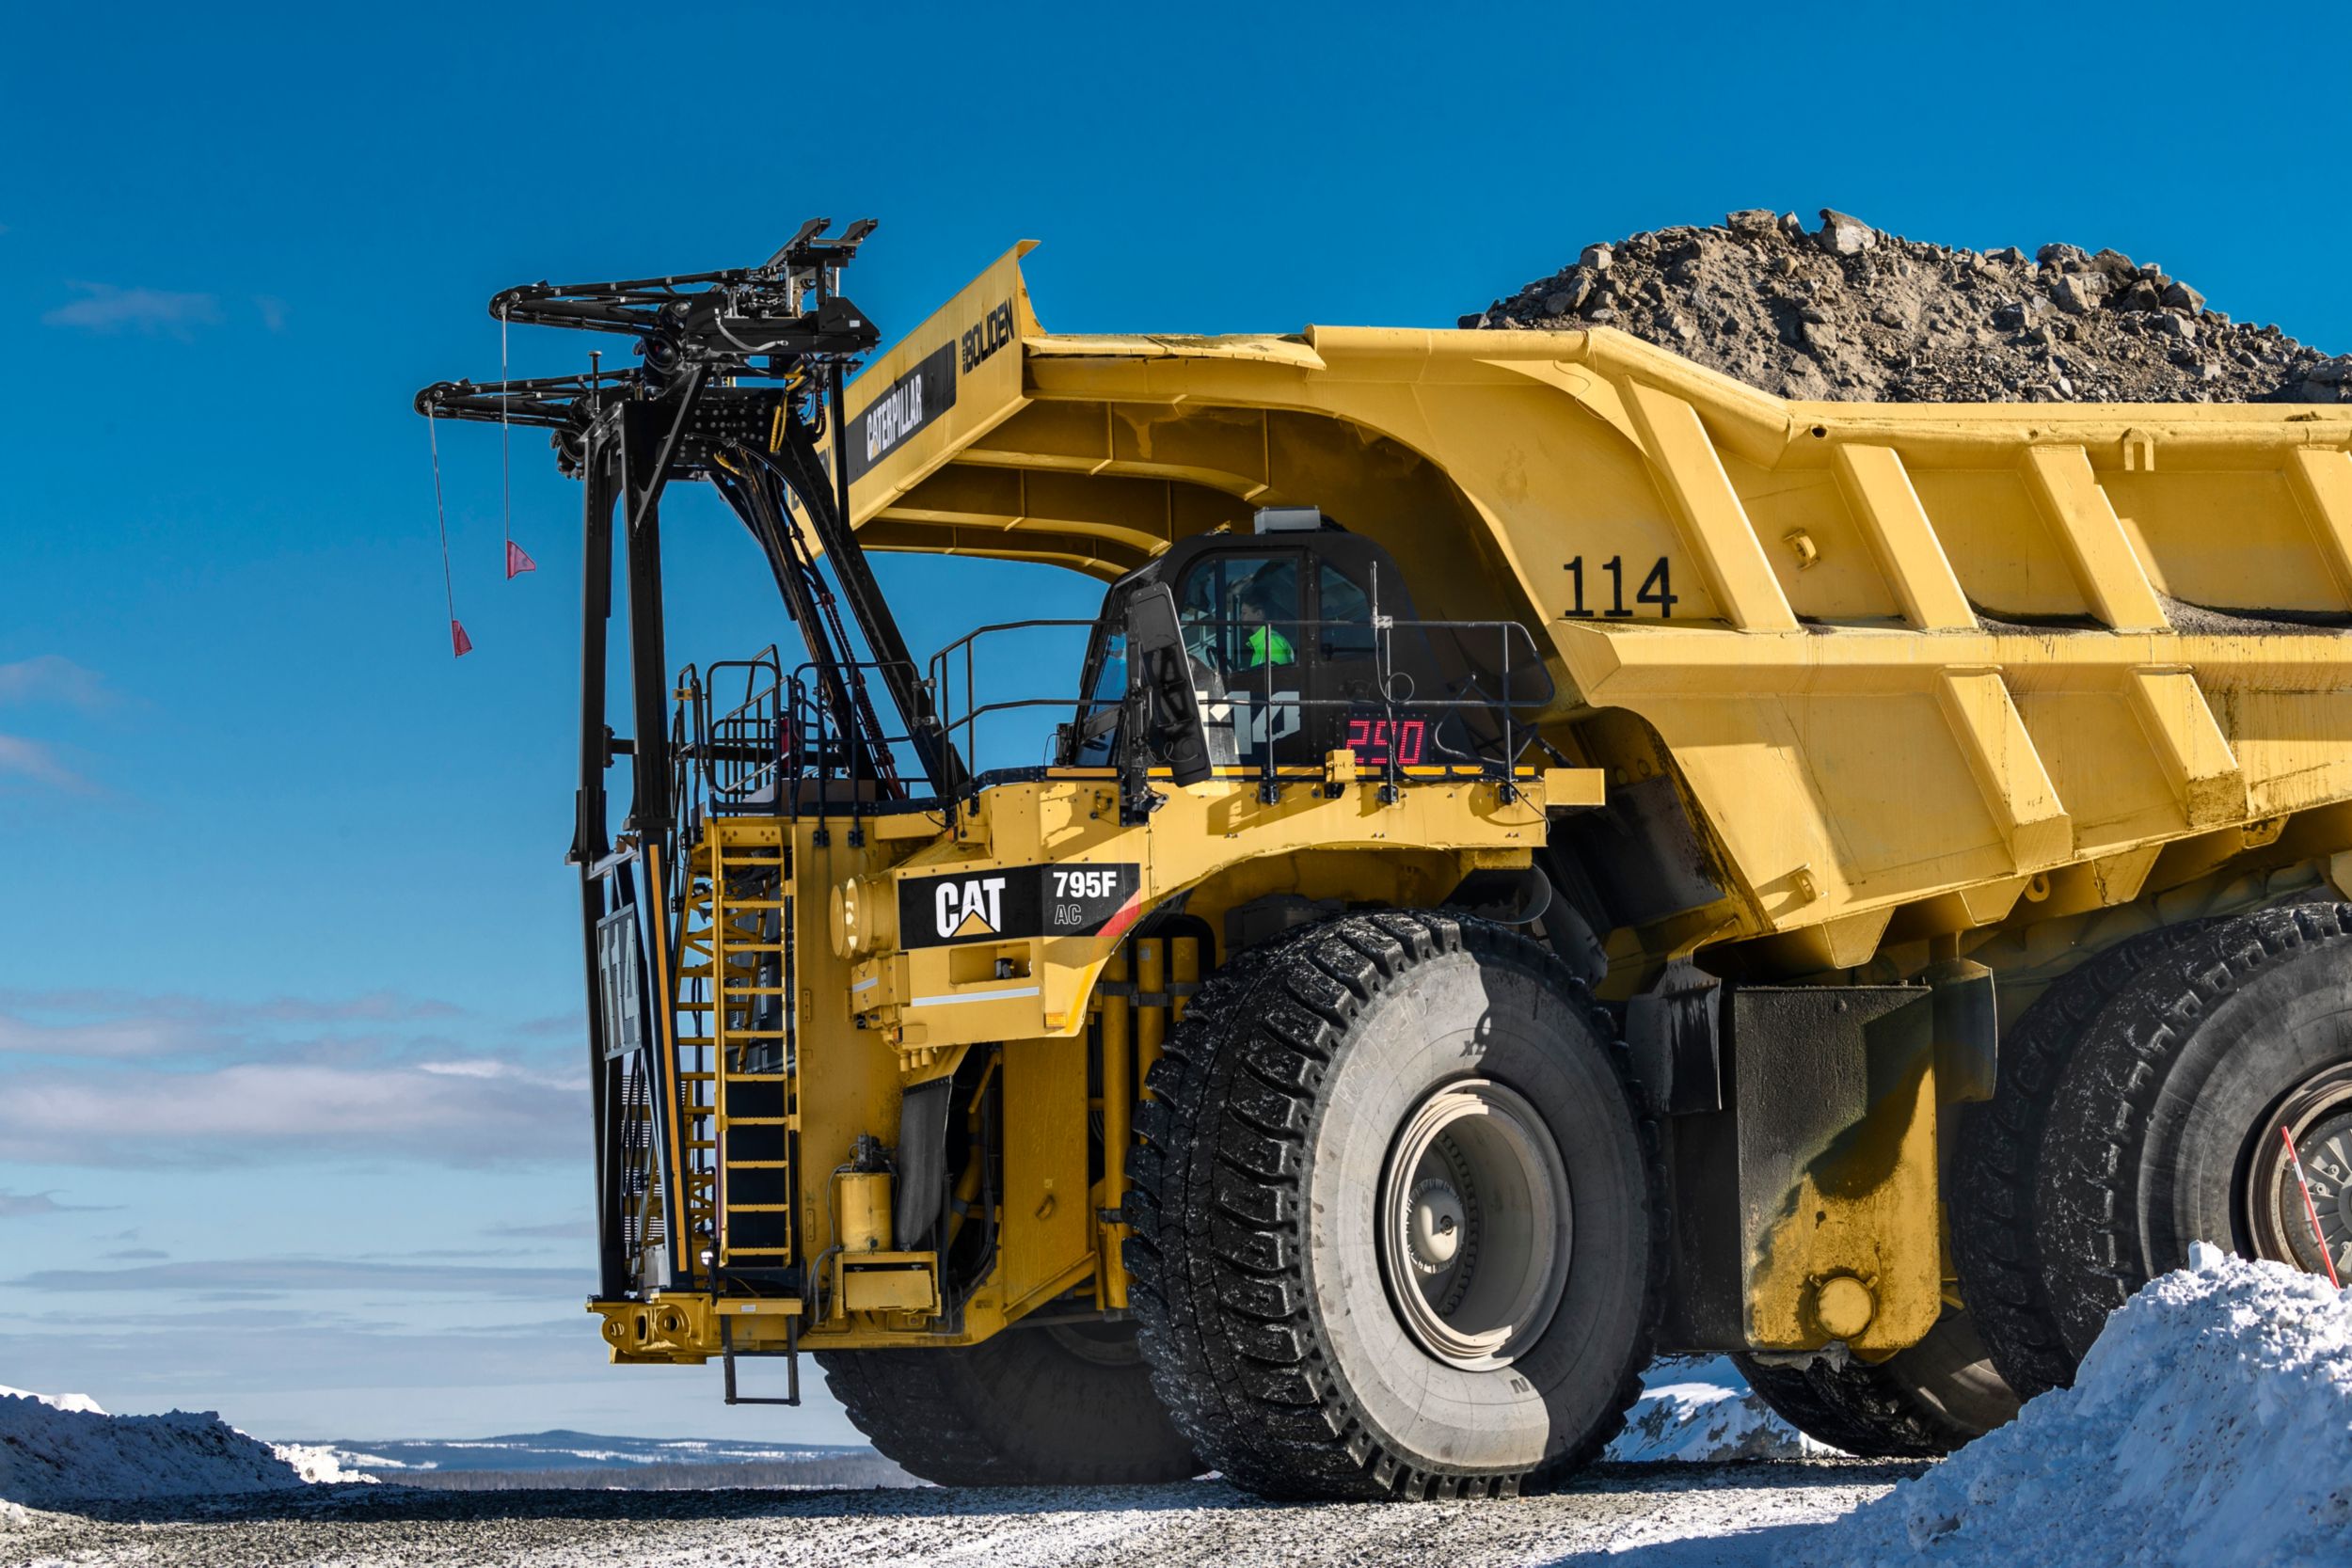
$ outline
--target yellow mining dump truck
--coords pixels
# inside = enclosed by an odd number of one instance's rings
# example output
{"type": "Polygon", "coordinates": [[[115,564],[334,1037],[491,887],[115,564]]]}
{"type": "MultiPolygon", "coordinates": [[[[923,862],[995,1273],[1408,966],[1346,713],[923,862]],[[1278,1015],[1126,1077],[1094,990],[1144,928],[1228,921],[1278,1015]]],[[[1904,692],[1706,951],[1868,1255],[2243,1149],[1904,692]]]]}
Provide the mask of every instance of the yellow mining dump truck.
{"type": "Polygon", "coordinates": [[[1217,1471],[1268,1494],[1368,1497],[1511,1494],[1595,1456],[1656,1352],[1729,1353],[1796,1425],[1859,1454],[1944,1452],[2070,1376],[2109,1309],[2203,1238],[2319,1271],[2352,1259],[2352,410],[2312,407],[1883,406],[1784,403],[1619,334],[1332,328],[1249,337],[1055,336],[1039,325],[1013,250],[887,353],[839,281],[866,231],[813,224],[760,268],[501,293],[500,318],[632,335],[623,370],[421,392],[422,412],[543,425],[587,494],[579,814],[602,1283],[589,1307],[617,1363],[697,1363],[772,1356],[788,1400],[804,1349],[881,1450],[945,1483],[1135,1481],[1217,1471]],[[874,550],[1053,562],[1109,585],[1071,668],[997,652],[1016,633],[986,628],[924,664],[910,657],[865,557],[874,550]],[[708,481],[748,527],[807,649],[679,672],[667,664],[659,530],[664,484],[708,481]],[[628,586],[628,684],[609,713],[605,657],[617,549],[628,586]],[[996,767],[975,736],[1026,717],[1042,750],[996,767]]]}

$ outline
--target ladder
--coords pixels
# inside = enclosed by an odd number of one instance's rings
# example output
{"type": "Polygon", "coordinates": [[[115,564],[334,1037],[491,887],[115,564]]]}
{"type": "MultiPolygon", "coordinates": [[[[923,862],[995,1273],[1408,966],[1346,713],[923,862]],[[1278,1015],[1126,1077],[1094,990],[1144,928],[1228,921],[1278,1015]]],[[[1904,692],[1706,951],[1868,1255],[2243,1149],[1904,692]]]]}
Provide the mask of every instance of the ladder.
{"type": "Polygon", "coordinates": [[[678,942],[676,1085],[682,1132],[681,1169],[689,1274],[710,1275],[719,1268],[780,1269],[794,1261],[793,1135],[799,1127],[793,1020],[792,895],[786,823],[774,817],[706,816],[689,856],[678,942]]]}

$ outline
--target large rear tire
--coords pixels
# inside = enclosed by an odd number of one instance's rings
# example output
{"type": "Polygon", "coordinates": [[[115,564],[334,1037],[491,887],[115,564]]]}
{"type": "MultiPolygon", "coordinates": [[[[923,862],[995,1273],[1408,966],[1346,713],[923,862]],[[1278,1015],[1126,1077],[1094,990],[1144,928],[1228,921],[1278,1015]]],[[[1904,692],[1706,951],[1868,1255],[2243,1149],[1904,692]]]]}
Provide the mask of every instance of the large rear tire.
{"type": "Polygon", "coordinates": [[[1204,987],[1152,1074],[1136,1158],[1126,1255],[1143,1350],[1163,1400],[1203,1459],[1241,1485],[1269,1496],[1368,1498],[1505,1495],[1561,1475],[1600,1453],[1639,1392],[1663,1267],[1656,1166],[1635,1115],[1608,1016],[1548,950],[1510,929],[1445,912],[1354,916],[1287,936],[1241,957],[1204,987]]]}
{"type": "Polygon", "coordinates": [[[852,1421],[879,1451],[919,1478],[947,1486],[991,1486],[1145,1483],[1186,1480],[1203,1469],[1154,1395],[1131,1326],[1120,1323],[1011,1327],[970,1347],[824,1352],[815,1358],[852,1421]]]}
{"type": "Polygon", "coordinates": [[[2066,1349],[2042,1264],[2037,1228],[2044,1143],[2050,1105],[2079,1042],[2118,994],[2164,955],[2221,923],[2203,919],[2148,931],[2105,950],[2049,985],[2000,1041],[1994,1099],[1966,1107],[1961,1113],[1947,1210],[1961,1292],[1975,1329],[2000,1375],[2022,1400],[2071,1384],[2075,1359],[2066,1349]]]}
{"type": "Polygon", "coordinates": [[[1809,1362],[1771,1364],[1747,1354],[1733,1356],[1754,1389],[1775,1412],[1809,1436],[1858,1457],[1880,1459],[1934,1458],[1947,1454],[2015,1417],[2021,1402],[1995,1369],[1967,1315],[1948,1309],[1923,1339],[1879,1363],[1818,1356],[1809,1362]]]}
{"type": "Polygon", "coordinates": [[[2042,1274],[2071,1376],[2112,1312],[2153,1277],[2187,1264],[2190,1244],[2202,1240],[2320,1274],[2335,1256],[2352,1265],[2352,904],[2320,903],[2268,910],[2225,922],[2167,950],[2114,998],[2081,1038],[2050,1106],[2035,1219],[2042,1274]],[[2296,1138],[2312,1182],[2319,1224],[2315,1233],[2280,1133],[2283,1126],[2296,1138]]]}

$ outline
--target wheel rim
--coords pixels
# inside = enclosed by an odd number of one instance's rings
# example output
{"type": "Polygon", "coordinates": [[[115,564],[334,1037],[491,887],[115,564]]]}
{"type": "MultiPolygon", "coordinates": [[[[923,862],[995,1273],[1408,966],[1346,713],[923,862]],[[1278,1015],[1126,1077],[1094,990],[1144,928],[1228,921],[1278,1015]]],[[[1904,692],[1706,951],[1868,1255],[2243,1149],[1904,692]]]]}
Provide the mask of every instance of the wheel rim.
{"type": "Polygon", "coordinates": [[[2338,1276],[2352,1277],[2352,1064],[2325,1069],[2300,1084],[2251,1134],[2242,1188],[2246,1219],[2258,1255],[2318,1274],[2332,1260],[2338,1276]],[[2306,1208],[2304,1188],[2280,1129],[2291,1135],[2310,1189],[2311,1206],[2306,1208]],[[2316,1235],[2312,1225],[2314,1211],[2319,1224],[2316,1235]]]}
{"type": "Polygon", "coordinates": [[[1405,1119],[1388,1155],[1375,1220],[1385,1283],[1396,1317],[1410,1338],[1427,1353],[1451,1365],[1476,1370],[1506,1365],[1539,1338],[1559,1306],[1572,1248],[1568,1180],[1556,1142],[1531,1103],[1507,1086],[1486,1079],[1443,1085],[1424,1098],[1405,1119]]]}

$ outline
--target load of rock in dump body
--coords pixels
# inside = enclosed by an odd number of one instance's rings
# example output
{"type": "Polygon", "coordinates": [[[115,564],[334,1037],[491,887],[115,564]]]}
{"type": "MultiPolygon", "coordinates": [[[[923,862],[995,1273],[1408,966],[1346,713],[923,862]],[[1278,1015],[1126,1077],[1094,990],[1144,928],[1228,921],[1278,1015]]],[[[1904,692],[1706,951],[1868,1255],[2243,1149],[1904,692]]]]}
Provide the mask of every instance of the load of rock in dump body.
{"type": "Polygon", "coordinates": [[[2049,244],[2030,258],[2011,246],[1987,252],[1907,241],[1825,208],[1818,230],[1763,209],[1730,214],[1721,226],[1670,228],[1585,248],[1578,262],[1459,322],[1464,328],[1557,329],[1610,325],[1770,392],[1804,400],[1924,402],[2352,402],[2352,355],[2331,357],[2268,326],[2234,323],[2187,284],[2118,252],[2049,244]]]}

